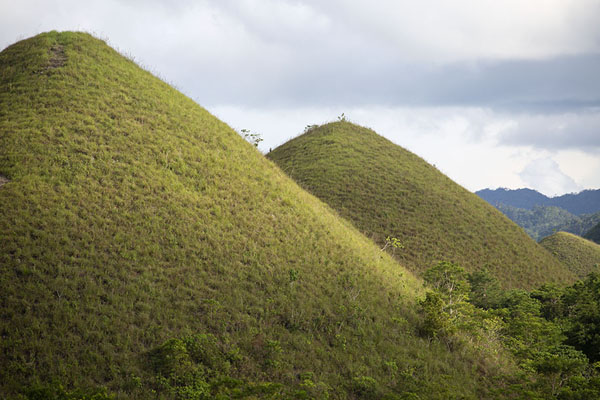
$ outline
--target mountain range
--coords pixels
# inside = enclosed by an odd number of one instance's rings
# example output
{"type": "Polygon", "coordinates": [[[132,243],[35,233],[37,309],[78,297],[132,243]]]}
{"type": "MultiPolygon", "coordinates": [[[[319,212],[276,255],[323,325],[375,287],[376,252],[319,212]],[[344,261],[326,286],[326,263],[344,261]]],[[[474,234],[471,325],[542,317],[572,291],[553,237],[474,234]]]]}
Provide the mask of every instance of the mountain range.
{"type": "Polygon", "coordinates": [[[586,190],[576,194],[567,194],[562,196],[550,198],[532,189],[519,189],[515,190],[505,189],[485,189],[475,193],[497,208],[526,231],[534,240],[539,240],[559,231],[563,231],[575,234],[579,236],[585,236],[587,232],[600,222],[600,190],[586,190]]]}
{"type": "Polygon", "coordinates": [[[522,209],[532,210],[536,206],[552,206],[561,208],[574,215],[591,214],[596,213],[600,211],[600,189],[590,190],[584,190],[578,193],[565,194],[557,197],[548,197],[537,191],[525,188],[519,189],[513,189],[499,188],[497,189],[485,189],[474,192],[479,196],[488,202],[493,205],[501,204],[522,209]]]}

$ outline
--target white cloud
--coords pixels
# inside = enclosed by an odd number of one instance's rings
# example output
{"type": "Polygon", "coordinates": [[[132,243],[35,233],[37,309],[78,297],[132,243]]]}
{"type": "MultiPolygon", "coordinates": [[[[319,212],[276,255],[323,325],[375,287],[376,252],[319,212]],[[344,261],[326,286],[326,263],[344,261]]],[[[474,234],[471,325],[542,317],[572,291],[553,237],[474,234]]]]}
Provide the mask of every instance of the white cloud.
{"type": "Polygon", "coordinates": [[[552,150],[567,149],[577,149],[598,155],[600,151],[600,109],[594,108],[574,112],[551,114],[529,114],[517,115],[513,125],[499,135],[499,142],[509,145],[529,145],[552,150]]]}
{"type": "Polygon", "coordinates": [[[256,109],[234,106],[221,106],[208,109],[236,129],[248,129],[261,134],[264,140],[260,147],[265,152],[300,134],[308,124],[319,124],[334,120],[343,112],[352,121],[373,129],[393,142],[419,155],[453,180],[472,191],[490,187],[500,187],[518,188],[527,186],[547,194],[560,194],[573,191],[581,187],[600,188],[600,159],[594,151],[586,153],[580,150],[548,150],[527,144],[499,145],[498,140],[505,131],[513,129],[517,122],[513,115],[501,114],[483,108],[447,107],[385,107],[381,106],[359,107],[332,107],[274,108],[256,109]],[[532,160],[545,160],[546,164],[537,161],[532,164],[532,160]]]}
{"type": "Polygon", "coordinates": [[[584,188],[577,184],[574,179],[564,173],[560,168],[559,164],[553,158],[547,157],[533,160],[521,171],[519,175],[523,181],[528,187],[533,188],[548,196],[552,196],[574,192],[578,192],[584,188]]]}
{"type": "Polygon", "coordinates": [[[562,54],[573,54],[599,51],[597,15],[600,15],[600,3],[595,0],[503,0],[458,0],[452,1],[424,0],[416,2],[407,0],[361,0],[350,2],[339,0],[325,2],[314,0],[314,4],[350,30],[355,29],[387,43],[407,57],[443,62],[467,59],[496,58],[531,58],[550,57],[562,54]]]}

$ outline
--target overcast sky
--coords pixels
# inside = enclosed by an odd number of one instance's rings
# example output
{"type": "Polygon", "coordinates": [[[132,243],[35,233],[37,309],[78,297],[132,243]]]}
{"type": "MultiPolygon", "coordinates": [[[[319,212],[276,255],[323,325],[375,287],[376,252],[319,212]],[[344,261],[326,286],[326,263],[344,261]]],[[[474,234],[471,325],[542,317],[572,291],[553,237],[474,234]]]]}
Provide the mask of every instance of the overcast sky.
{"type": "Polygon", "coordinates": [[[473,191],[488,187],[531,187],[551,196],[600,186],[600,0],[410,0],[179,0],[91,0],[0,0],[0,49],[37,33],[52,30],[82,30],[91,32],[170,83],[236,129],[248,129],[263,136],[263,152],[301,133],[305,126],[335,120],[342,112],[352,121],[368,127],[426,159],[458,183],[473,191]]]}

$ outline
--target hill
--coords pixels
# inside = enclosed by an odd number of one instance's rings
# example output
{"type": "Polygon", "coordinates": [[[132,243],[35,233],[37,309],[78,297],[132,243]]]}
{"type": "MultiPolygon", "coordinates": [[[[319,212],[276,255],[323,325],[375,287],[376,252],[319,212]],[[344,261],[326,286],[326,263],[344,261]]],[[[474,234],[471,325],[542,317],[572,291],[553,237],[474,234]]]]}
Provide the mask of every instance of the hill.
{"type": "Polygon", "coordinates": [[[514,190],[502,188],[493,190],[487,189],[478,191],[475,193],[494,206],[501,204],[523,209],[531,210],[536,206],[546,206],[559,207],[575,215],[592,214],[600,212],[600,189],[594,190],[585,190],[579,193],[575,193],[567,194],[555,197],[548,197],[532,189],[518,189],[514,190]]]}
{"type": "Polygon", "coordinates": [[[574,277],[556,260],[527,235],[524,231],[483,200],[456,184],[422,159],[370,130],[345,121],[341,121],[313,128],[272,151],[267,155],[302,186],[337,210],[341,216],[353,222],[357,228],[383,246],[386,237],[397,237],[403,247],[395,251],[396,258],[413,271],[420,273],[440,260],[455,262],[472,272],[486,266],[506,288],[529,288],[550,280],[563,283],[572,281],[574,277]]]}
{"type": "Polygon", "coordinates": [[[591,271],[597,271],[600,264],[600,245],[570,233],[564,232],[558,232],[541,240],[540,244],[553,254],[581,279],[585,278],[591,271]]]}
{"type": "Polygon", "coordinates": [[[600,223],[598,223],[587,232],[584,234],[584,238],[591,240],[597,243],[600,243],[600,223]]]}
{"type": "Polygon", "coordinates": [[[585,214],[577,216],[559,207],[551,206],[534,206],[531,210],[513,207],[499,203],[496,207],[515,223],[520,226],[535,240],[539,240],[552,234],[558,231],[563,231],[582,236],[592,227],[600,221],[600,212],[598,213],[589,215],[585,214]]]}
{"type": "Polygon", "coordinates": [[[475,350],[451,351],[445,343],[418,334],[421,321],[417,302],[424,297],[421,282],[321,202],[304,191],[234,131],[186,97],[88,34],[49,32],[17,43],[0,52],[0,273],[0,397],[102,399],[102,387],[118,398],[352,398],[495,398],[492,382],[504,373],[497,356],[477,358],[475,350]]]}

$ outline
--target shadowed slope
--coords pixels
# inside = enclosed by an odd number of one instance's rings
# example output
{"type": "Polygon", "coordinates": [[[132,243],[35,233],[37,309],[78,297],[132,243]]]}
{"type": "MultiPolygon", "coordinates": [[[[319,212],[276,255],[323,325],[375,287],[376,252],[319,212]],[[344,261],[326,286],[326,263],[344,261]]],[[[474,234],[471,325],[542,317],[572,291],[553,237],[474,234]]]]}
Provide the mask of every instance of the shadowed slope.
{"type": "Polygon", "coordinates": [[[516,225],[483,200],[459,186],[423,160],[372,131],[346,122],[336,122],[315,128],[270,152],[268,156],[305,188],[329,204],[369,237],[382,244],[387,236],[397,237],[404,247],[395,251],[396,258],[414,271],[422,272],[441,259],[461,264],[471,272],[487,266],[506,288],[530,288],[548,281],[570,283],[575,277],[516,225]]]}
{"type": "Polygon", "coordinates": [[[207,382],[221,385],[219,391],[242,385],[261,399],[260,390],[301,391],[317,397],[343,398],[413,392],[423,398],[474,398],[490,396],[486,376],[473,373],[477,360],[415,335],[418,316],[414,311],[420,285],[409,273],[311,195],[301,189],[232,130],[189,99],[87,34],[50,32],[18,43],[0,53],[0,175],[6,178],[0,188],[0,366],[0,397],[11,397],[29,385],[54,381],[72,388],[104,385],[120,398],[150,398],[158,395],[173,398],[190,389],[210,399],[216,389],[207,382]],[[192,356],[181,349],[185,343],[192,356]]]}
{"type": "Polygon", "coordinates": [[[541,240],[540,244],[550,252],[580,278],[584,278],[591,272],[597,269],[600,264],[600,245],[591,241],[570,233],[564,232],[558,232],[541,240]]]}
{"type": "Polygon", "coordinates": [[[591,240],[597,243],[600,243],[600,223],[598,223],[592,228],[587,232],[585,233],[584,238],[591,240]]]}

